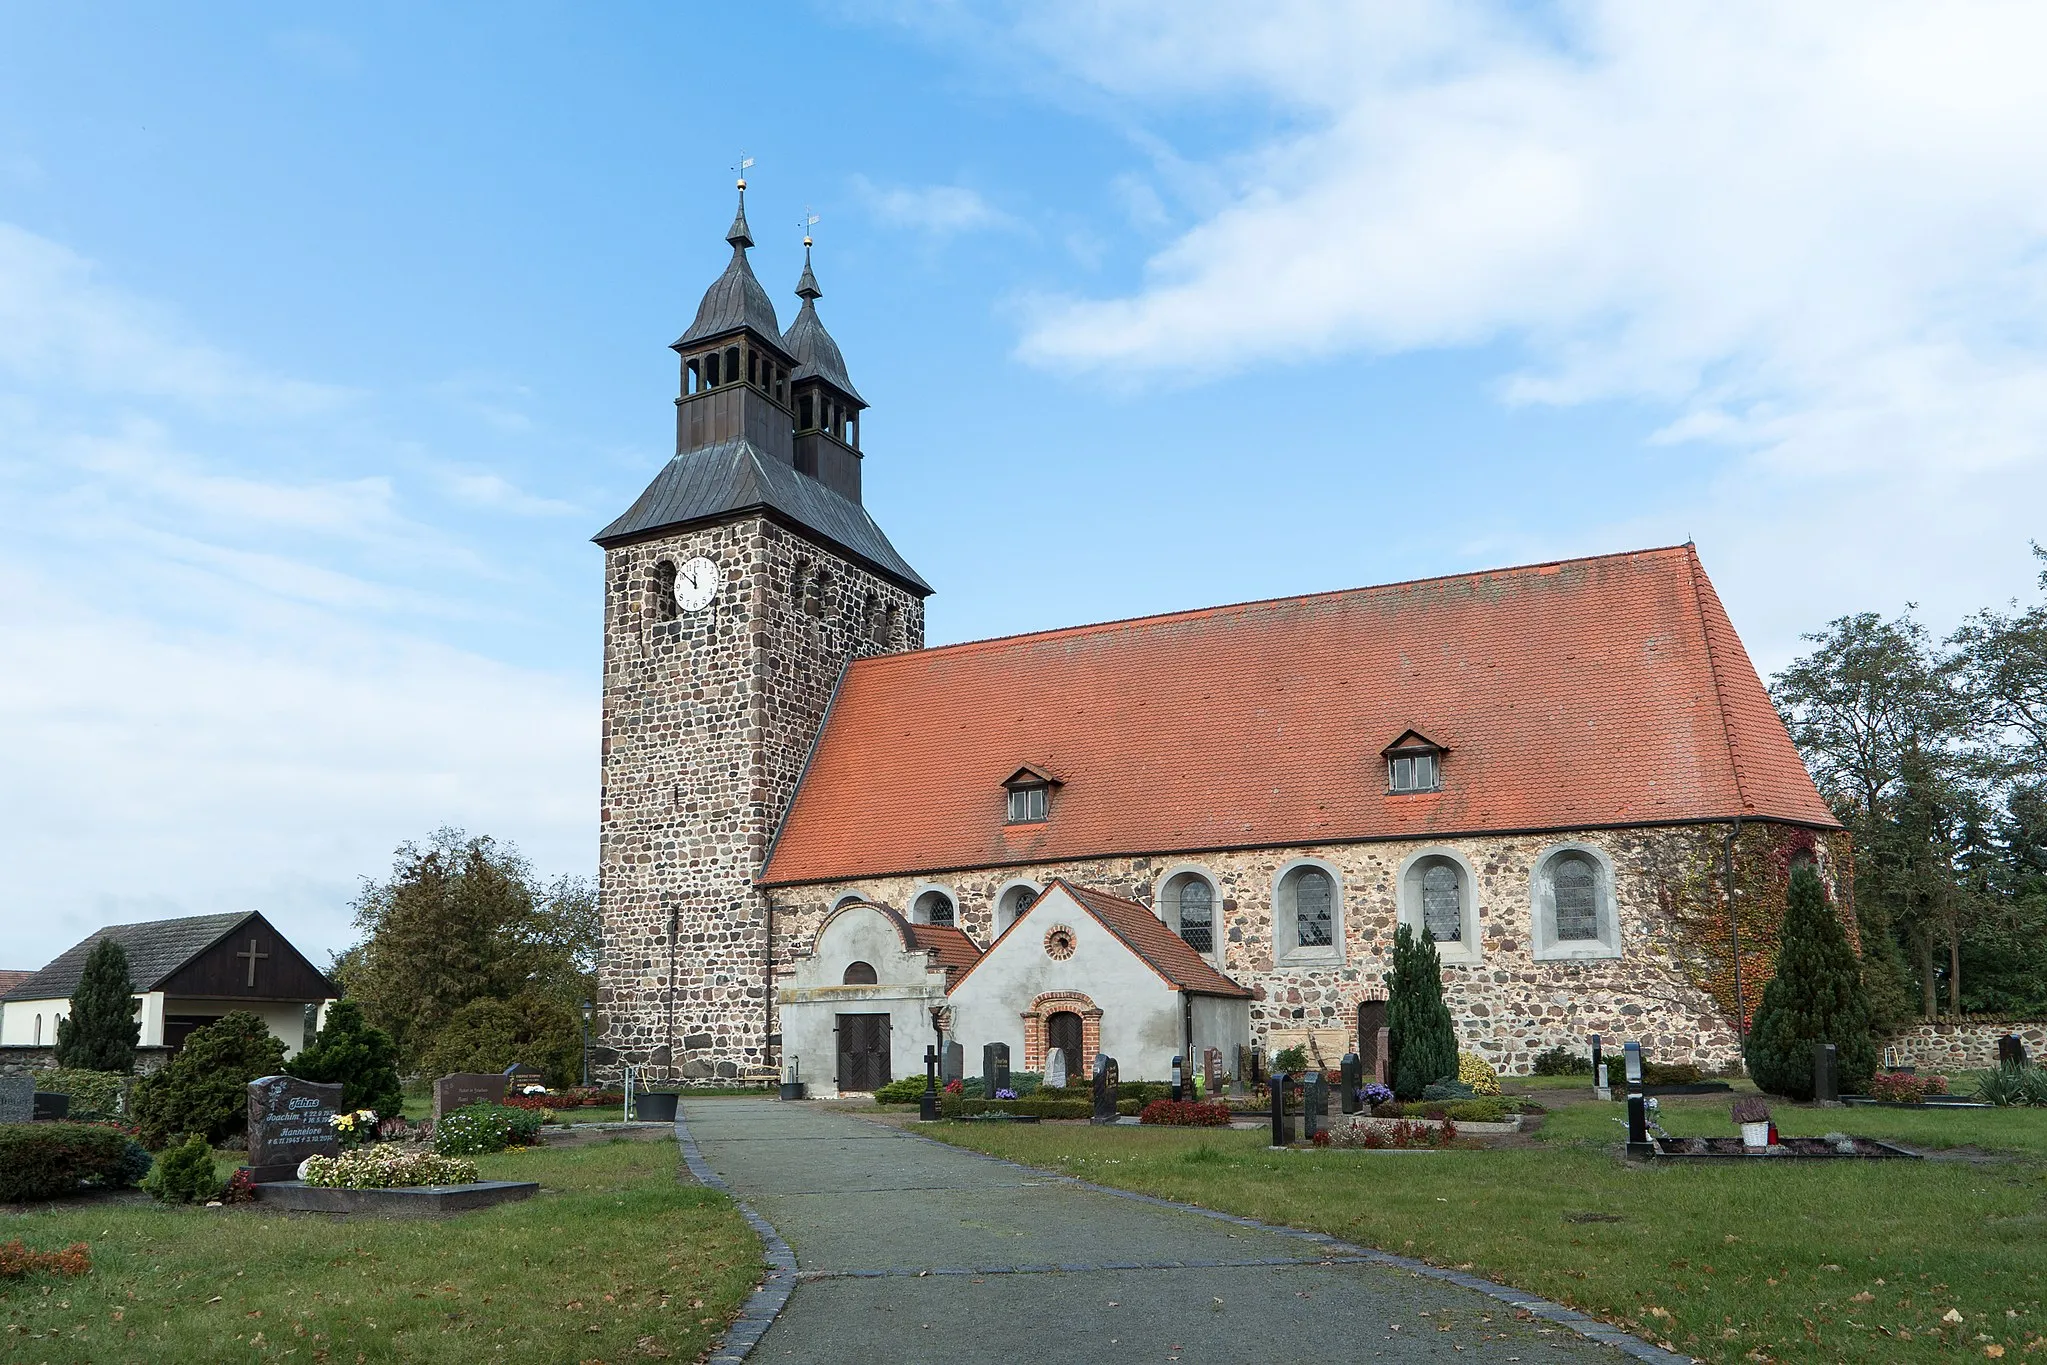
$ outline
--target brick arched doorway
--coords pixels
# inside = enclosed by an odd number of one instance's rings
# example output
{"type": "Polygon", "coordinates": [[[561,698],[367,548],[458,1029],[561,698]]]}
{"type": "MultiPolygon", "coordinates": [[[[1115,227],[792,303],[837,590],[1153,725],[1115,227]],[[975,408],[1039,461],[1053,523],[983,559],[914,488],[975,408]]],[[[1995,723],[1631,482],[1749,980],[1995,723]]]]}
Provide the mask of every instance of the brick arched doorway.
{"type": "Polygon", "coordinates": [[[1094,1057],[1101,1049],[1101,1011],[1087,995],[1079,992],[1050,992],[1036,997],[1022,1016],[1024,1028],[1024,1069],[1042,1073],[1051,1047],[1058,1046],[1067,1049],[1069,1078],[1078,1079],[1089,1075],[1094,1057]]]}

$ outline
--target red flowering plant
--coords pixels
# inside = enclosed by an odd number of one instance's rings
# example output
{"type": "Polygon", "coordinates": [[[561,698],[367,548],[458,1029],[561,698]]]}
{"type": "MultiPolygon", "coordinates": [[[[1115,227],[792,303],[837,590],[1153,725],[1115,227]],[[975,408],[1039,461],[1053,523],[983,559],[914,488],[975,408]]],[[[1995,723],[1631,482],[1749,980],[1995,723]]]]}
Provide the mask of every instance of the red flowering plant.
{"type": "Polygon", "coordinates": [[[1944,1095],[1948,1093],[1947,1077],[1935,1074],[1923,1075],[1882,1072],[1871,1077],[1869,1088],[1873,1098],[1893,1103],[1921,1104],[1928,1095],[1944,1095]]]}
{"type": "Polygon", "coordinates": [[[1230,1124],[1232,1112],[1227,1104],[1159,1099],[1147,1104],[1139,1114],[1140,1123],[1175,1126],[1199,1126],[1222,1127],[1230,1124]]]}
{"type": "Polygon", "coordinates": [[[1459,1136],[1455,1123],[1449,1120],[1434,1124],[1419,1121],[1399,1120],[1394,1122],[1368,1121],[1354,1124],[1331,1131],[1331,1146],[1375,1150],[1446,1147],[1459,1136]]]}
{"type": "Polygon", "coordinates": [[[958,1096],[963,1094],[963,1080],[956,1078],[946,1082],[944,1089],[946,1094],[958,1096]]]}
{"type": "Polygon", "coordinates": [[[256,1196],[248,1168],[238,1168],[229,1179],[220,1196],[221,1202],[228,1205],[255,1202],[256,1196]]]}

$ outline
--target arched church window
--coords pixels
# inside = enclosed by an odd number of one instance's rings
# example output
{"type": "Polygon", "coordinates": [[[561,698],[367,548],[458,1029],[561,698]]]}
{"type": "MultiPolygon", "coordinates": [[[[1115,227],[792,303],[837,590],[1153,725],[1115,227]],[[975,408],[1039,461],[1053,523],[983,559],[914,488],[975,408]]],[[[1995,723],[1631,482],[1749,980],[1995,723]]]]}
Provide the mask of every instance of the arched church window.
{"type": "Polygon", "coordinates": [[[1429,865],[1423,873],[1421,884],[1424,927],[1437,943],[1459,943],[1463,936],[1463,911],[1459,872],[1455,864],[1439,860],[1429,865]]]}
{"type": "Polygon", "coordinates": [[[955,925],[955,906],[951,897],[943,890],[931,889],[920,894],[914,906],[915,917],[918,922],[936,926],[951,927],[955,925]]]}
{"type": "Polygon", "coordinates": [[[1188,945],[1204,955],[1214,951],[1214,890],[1206,880],[1196,876],[1188,876],[1179,885],[1177,899],[1179,934],[1188,945]]]}
{"type": "Polygon", "coordinates": [[[804,394],[797,401],[797,430],[804,431],[811,429],[814,424],[814,400],[812,395],[804,394]]]}
{"type": "Polygon", "coordinates": [[[1018,884],[1005,889],[998,900],[996,929],[1000,932],[1015,922],[1032,903],[1038,894],[1038,890],[1027,884],[1018,884]]]}
{"type": "Polygon", "coordinates": [[[727,347],[724,353],[724,382],[728,384],[737,382],[741,371],[740,350],[738,346],[727,347]]]}
{"type": "Polygon", "coordinates": [[[1294,894],[1296,941],[1300,947],[1329,946],[1333,940],[1333,889],[1329,876],[1319,868],[1300,868],[1294,875],[1294,894]]]}
{"type": "Polygon", "coordinates": [[[712,352],[703,357],[702,362],[705,389],[712,389],[719,386],[721,362],[718,353],[712,352]]]}
{"type": "Polygon", "coordinates": [[[874,985],[879,983],[876,969],[869,963],[864,961],[854,961],[847,966],[843,974],[842,985],[874,985]]]}
{"type": "Polygon", "coordinates": [[[685,362],[685,394],[696,394],[702,390],[703,385],[700,361],[694,358],[685,362]]]}
{"type": "Polygon", "coordinates": [[[1593,844],[1569,844],[1548,850],[1538,856],[1530,881],[1534,957],[1538,961],[1562,961],[1622,957],[1622,947],[1612,866],[1605,854],[1593,844]]]}
{"type": "Polygon", "coordinates": [[[1597,872],[1590,859],[1580,854],[1565,854],[1554,860],[1551,867],[1551,878],[1555,907],[1556,938],[1560,941],[1580,941],[1598,939],[1597,872]]]}
{"type": "Polygon", "coordinates": [[[673,620],[679,615],[679,608],[676,589],[678,569],[672,561],[665,559],[655,562],[652,581],[653,607],[658,620],[673,620]]]}

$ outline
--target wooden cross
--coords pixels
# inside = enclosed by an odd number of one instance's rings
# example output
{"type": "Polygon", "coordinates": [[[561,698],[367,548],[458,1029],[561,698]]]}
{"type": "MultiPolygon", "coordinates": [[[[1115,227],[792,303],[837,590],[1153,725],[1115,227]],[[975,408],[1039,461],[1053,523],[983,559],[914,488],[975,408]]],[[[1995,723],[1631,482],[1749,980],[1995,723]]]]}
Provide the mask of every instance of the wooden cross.
{"type": "Polygon", "coordinates": [[[267,959],[268,953],[258,951],[258,940],[252,937],[248,950],[235,953],[234,956],[248,960],[247,986],[253,988],[256,984],[256,967],[258,959],[267,959]]]}

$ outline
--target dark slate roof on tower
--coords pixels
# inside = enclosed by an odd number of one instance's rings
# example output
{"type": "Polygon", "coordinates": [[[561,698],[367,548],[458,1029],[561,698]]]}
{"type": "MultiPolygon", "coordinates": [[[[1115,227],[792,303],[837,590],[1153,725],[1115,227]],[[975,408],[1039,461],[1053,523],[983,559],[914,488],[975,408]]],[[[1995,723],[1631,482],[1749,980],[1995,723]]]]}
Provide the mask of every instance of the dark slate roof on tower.
{"type": "Polygon", "coordinates": [[[733,246],[733,256],[721,276],[710,286],[689,329],[671,345],[678,349],[745,326],[772,341],[780,338],[781,330],[772,302],[752,271],[745,251],[753,244],[745,217],[742,193],[739,209],[725,239],[733,246]]]}
{"type": "Polygon", "coordinates": [[[815,309],[814,300],[822,294],[811,267],[809,249],[806,245],[804,269],[795,293],[804,300],[799,313],[782,339],[782,345],[798,363],[791,376],[792,383],[815,377],[830,384],[864,407],[865,401],[852,386],[840,348],[829,334],[815,309]]]}
{"type": "Polygon", "coordinates": [[[674,456],[627,511],[592,538],[605,547],[672,526],[759,509],[773,513],[822,538],[911,590],[927,595],[933,590],[902,558],[864,508],[784,462],[768,456],[742,437],[674,456]]]}
{"type": "Polygon", "coordinates": [[[79,984],[88,955],[99,941],[108,937],[121,944],[128,958],[130,976],[138,991],[148,991],[255,915],[253,911],[239,912],[108,926],[92,934],[13,987],[0,999],[25,1000],[68,998],[79,984]]]}

